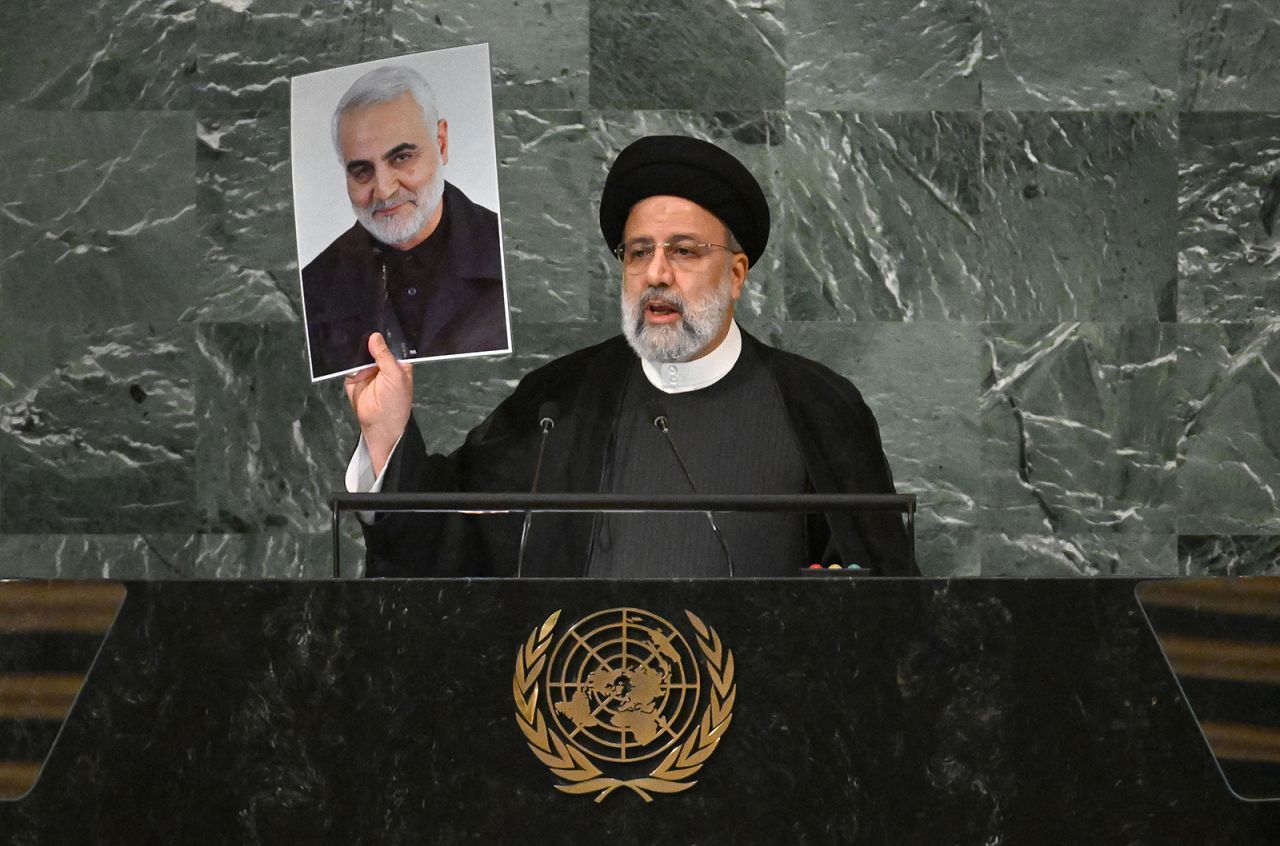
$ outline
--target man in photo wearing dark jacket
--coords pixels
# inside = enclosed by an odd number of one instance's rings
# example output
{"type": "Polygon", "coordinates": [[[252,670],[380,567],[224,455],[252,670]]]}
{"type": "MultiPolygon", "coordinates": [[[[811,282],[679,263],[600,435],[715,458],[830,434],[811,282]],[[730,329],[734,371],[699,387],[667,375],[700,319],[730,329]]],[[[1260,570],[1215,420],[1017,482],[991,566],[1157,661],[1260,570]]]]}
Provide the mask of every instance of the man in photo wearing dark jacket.
{"type": "MultiPolygon", "coordinates": [[[[852,384],[823,365],[763,344],[739,328],[732,317],[750,268],[760,257],[768,240],[770,213],[760,185],[737,159],[710,143],[687,137],[655,136],[640,139],[619,154],[605,182],[600,211],[601,232],[621,263],[622,335],[556,360],[530,373],[451,456],[429,455],[411,413],[412,371],[395,360],[377,335],[368,341],[376,366],[347,377],[346,388],[362,432],[346,478],[349,490],[528,492],[547,415],[555,417],[538,481],[541,492],[662,493],[892,493],[894,489],[875,419],[852,384]]],[[[765,576],[789,575],[808,562],[838,562],[889,575],[915,574],[901,517],[893,512],[824,515],[718,514],[718,538],[703,514],[623,515],[537,514],[531,522],[524,558],[524,575],[629,578],[727,576],[765,576]]],[[[515,573],[523,521],[519,516],[467,518],[386,513],[366,522],[367,575],[510,575],[515,573]]]]}
{"type": "Polygon", "coordinates": [[[357,222],[302,269],[303,291],[313,379],[373,363],[366,344],[371,333],[380,333],[393,355],[402,360],[509,349],[497,215],[472,201],[443,177],[449,151],[447,121],[439,118],[432,89],[421,75],[406,67],[384,66],[366,73],[349,88],[335,110],[332,123],[333,142],[345,172],[346,186],[357,222]]]}

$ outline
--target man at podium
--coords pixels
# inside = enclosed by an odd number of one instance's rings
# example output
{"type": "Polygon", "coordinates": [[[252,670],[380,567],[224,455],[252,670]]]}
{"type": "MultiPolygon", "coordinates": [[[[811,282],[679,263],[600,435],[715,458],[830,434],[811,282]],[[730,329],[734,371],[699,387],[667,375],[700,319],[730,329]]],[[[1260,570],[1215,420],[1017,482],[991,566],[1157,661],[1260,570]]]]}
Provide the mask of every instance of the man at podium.
{"type": "MultiPolygon", "coordinates": [[[[661,493],[894,493],[875,418],[852,383],[818,363],[764,344],[735,324],[734,307],[769,238],[770,213],[762,188],[741,161],[713,144],[689,137],[652,136],[639,139],[619,153],[606,179],[600,206],[601,232],[620,262],[622,335],[560,358],[527,374],[512,393],[448,456],[428,454],[412,413],[412,370],[396,360],[377,333],[367,340],[376,365],[348,377],[345,387],[362,433],[346,474],[349,491],[529,492],[542,444],[546,444],[538,475],[540,492],[661,493]]],[[[524,575],[625,578],[789,575],[808,562],[853,564],[883,575],[914,575],[905,531],[897,513],[870,512],[838,515],[716,513],[710,526],[705,514],[621,515],[537,514],[522,542],[523,518],[381,514],[364,523],[368,576],[514,575],[520,558],[524,575]]]]}

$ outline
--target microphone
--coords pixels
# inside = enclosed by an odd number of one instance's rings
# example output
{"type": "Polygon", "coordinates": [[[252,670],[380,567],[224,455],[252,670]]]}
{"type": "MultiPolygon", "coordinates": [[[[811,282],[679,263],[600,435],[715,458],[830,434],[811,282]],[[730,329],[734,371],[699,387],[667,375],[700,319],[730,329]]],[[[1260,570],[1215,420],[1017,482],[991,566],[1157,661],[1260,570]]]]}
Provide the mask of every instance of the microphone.
{"type": "MultiPolygon", "coordinates": [[[[683,475],[694,495],[699,493],[680,453],[670,435],[669,421],[662,408],[656,405],[651,405],[649,409],[653,425],[661,432],[669,446],[683,475]]],[[[710,510],[705,512],[712,530],[725,556],[728,567],[728,574],[730,578],[734,577],[734,563],[726,542],[710,510]]]]}
{"type": "MultiPolygon", "coordinates": [[[[538,407],[538,424],[541,431],[541,435],[530,493],[537,493],[539,480],[549,434],[555,425],[555,419],[559,414],[558,405],[552,401],[545,401],[538,407]]],[[[523,563],[532,516],[532,510],[525,512],[518,554],[516,578],[521,577],[523,563]]]]}

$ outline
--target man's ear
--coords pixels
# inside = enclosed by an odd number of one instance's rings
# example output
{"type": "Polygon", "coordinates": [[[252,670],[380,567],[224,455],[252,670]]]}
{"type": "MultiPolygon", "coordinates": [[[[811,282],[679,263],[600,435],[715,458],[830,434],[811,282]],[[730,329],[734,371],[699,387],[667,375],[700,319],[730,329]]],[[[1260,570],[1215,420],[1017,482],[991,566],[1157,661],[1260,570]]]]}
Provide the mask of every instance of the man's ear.
{"type": "Polygon", "coordinates": [[[730,264],[732,300],[737,301],[740,295],[742,288],[747,276],[749,261],[747,257],[744,253],[734,253],[730,264]]]}
{"type": "Polygon", "coordinates": [[[437,125],[437,140],[440,152],[442,164],[447,164],[448,160],[448,129],[447,120],[439,119],[437,125]]]}

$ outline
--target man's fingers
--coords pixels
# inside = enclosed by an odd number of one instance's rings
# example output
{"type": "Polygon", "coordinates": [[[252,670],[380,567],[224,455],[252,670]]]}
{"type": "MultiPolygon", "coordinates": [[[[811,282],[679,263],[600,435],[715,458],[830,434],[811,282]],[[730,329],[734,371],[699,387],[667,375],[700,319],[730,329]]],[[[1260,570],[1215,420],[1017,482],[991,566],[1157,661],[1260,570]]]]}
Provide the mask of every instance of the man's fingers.
{"type": "Polygon", "coordinates": [[[357,409],[358,399],[366,384],[350,375],[344,381],[344,393],[353,409],[357,409]]]}
{"type": "Polygon", "coordinates": [[[362,386],[373,380],[378,374],[380,369],[378,365],[373,365],[367,366],[346,376],[344,386],[348,392],[354,388],[362,386]]]}

